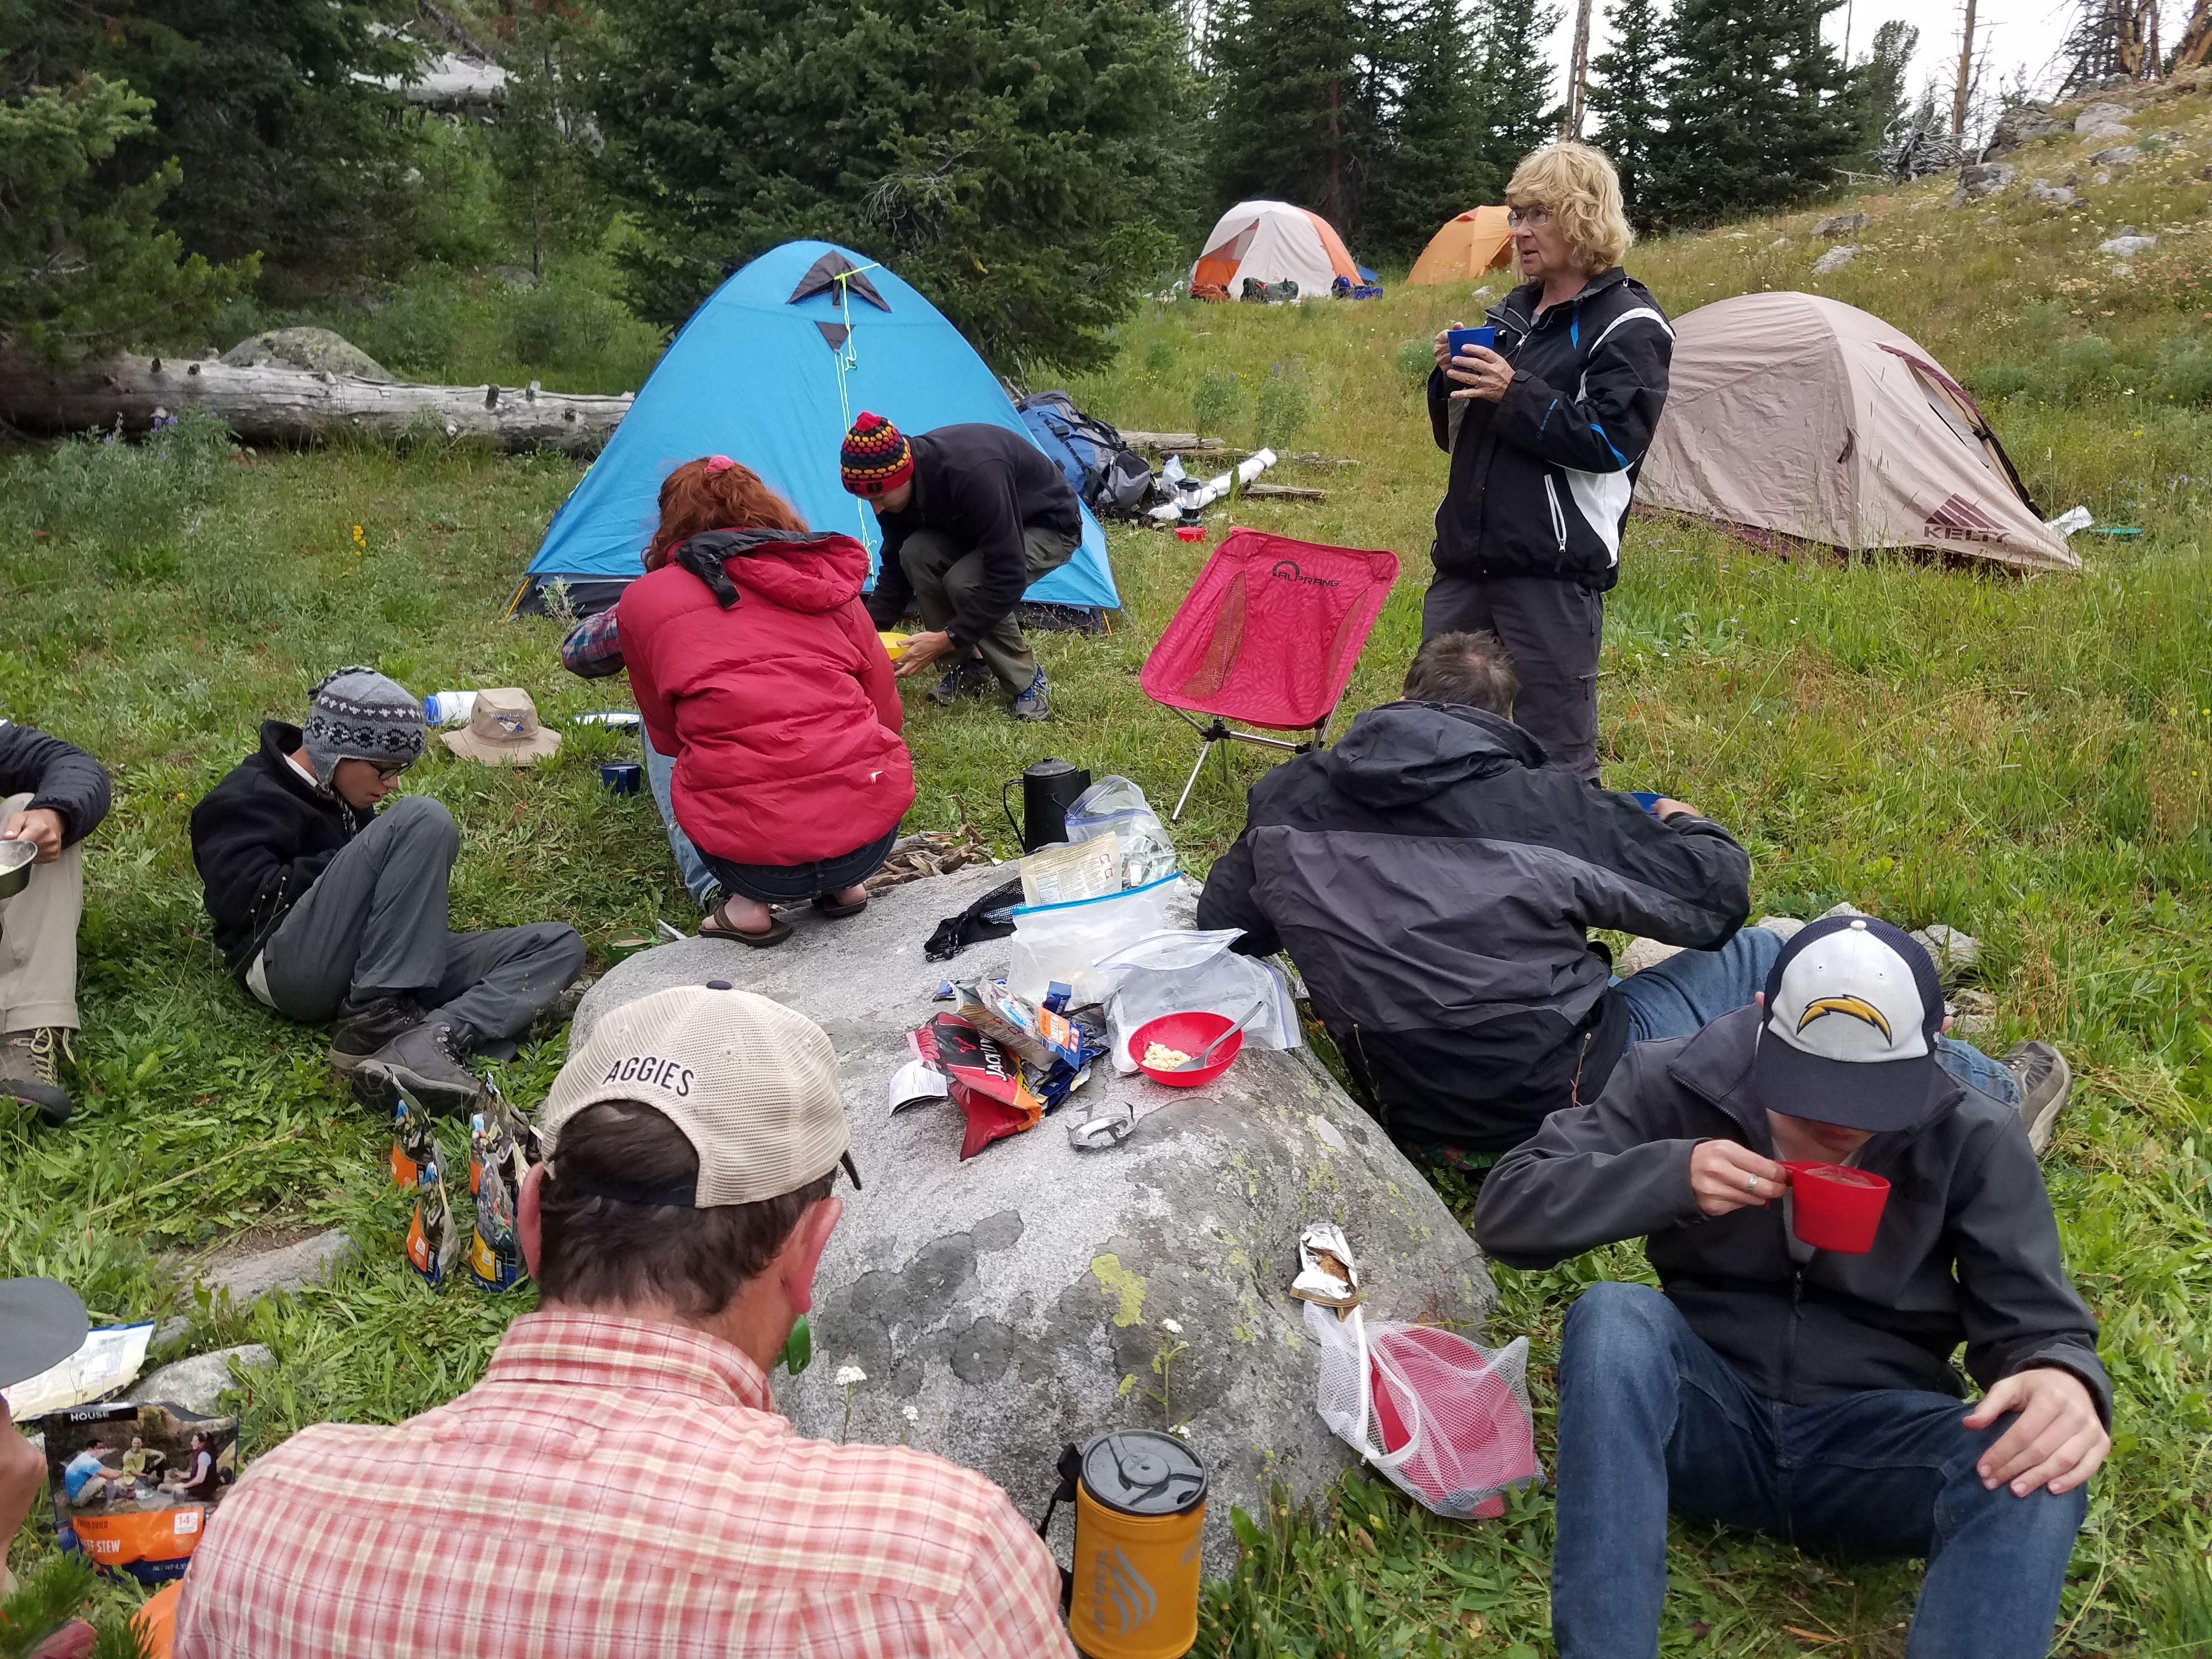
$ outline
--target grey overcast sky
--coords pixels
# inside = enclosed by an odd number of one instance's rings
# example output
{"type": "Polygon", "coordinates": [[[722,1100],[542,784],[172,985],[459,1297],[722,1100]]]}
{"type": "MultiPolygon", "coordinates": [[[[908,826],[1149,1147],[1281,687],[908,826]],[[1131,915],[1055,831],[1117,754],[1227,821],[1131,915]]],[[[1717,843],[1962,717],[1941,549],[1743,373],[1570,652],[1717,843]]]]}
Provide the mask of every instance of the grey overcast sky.
{"type": "MultiPolygon", "coordinates": [[[[1963,7],[1955,0],[1848,0],[1830,17],[1826,32],[1832,43],[1843,46],[1847,26],[1851,56],[1862,57],[1881,23],[1898,18],[1917,26],[1921,37],[1910,70],[1915,90],[1932,77],[1948,89],[1955,77],[1961,40],[1963,7]]],[[[1992,93],[1999,82],[2009,85],[2025,76],[2033,85],[2045,75],[2078,0],[1977,0],[1976,35],[1986,57],[1985,84],[1992,93]]],[[[1572,40],[1572,0],[1566,0],[1565,14],[1551,42],[1555,91],[1563,88],[1572,40]]],[[[2160,36],[2164,43],[2186,15],[2185,0],[2165,0],[2160,36]]],[[[1593,0],[1593,53],[1602,49],[1604,0],[1593,0]]]]}

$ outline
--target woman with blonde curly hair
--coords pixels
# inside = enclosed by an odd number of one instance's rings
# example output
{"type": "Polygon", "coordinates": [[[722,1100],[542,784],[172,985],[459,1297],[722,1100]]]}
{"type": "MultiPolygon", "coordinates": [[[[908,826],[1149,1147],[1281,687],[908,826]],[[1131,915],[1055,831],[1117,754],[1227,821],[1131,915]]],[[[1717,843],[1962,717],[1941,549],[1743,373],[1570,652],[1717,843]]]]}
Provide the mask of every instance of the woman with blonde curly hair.
{"type": "Polygon", "coordinates": [[[1424,602],[1423,636],[1487,630],[1506,645],[1522,685],[1512,718],[1540,743],[1551,764],[1596,781],[1596,688],[1604,593],[1617,580],[1620,544],[1635,478],[1667,397],[1673,332],[1658,305],[1620,265],[1632,240],[1613,167],[1601,152],[1578,143],[1557,143],[1523,159],[1506,189],[1522,283],[1488,312],[1495,341],[1449,351],[1449,330],[1437,333],[1428,398],[1436,442],[1451,455],[1446,495],[1436,514],[1435,575],[1424,602]]]}

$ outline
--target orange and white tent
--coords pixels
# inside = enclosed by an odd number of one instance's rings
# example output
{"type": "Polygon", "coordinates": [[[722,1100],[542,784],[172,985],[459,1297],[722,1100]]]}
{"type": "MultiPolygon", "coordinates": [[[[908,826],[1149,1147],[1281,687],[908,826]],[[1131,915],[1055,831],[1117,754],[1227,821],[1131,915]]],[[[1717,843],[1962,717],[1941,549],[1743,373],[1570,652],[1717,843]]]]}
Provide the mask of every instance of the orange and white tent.
{"type": "Polygon", "coordinates": [[[1343,276],[1357,286],[1362,279],[1337,230],[1318,215],[1284,203],[1261,200],[1240,203],[1221,216],[1191,273],[1191,286],[1218,285],[1236,299],[1245,277],[1272,284],[1287,278],[1297,283],[1300,299],[1328,297],[1334,277],[1343,276]]]}
{"type": "Polygon", "coordinates": [[[1407,278],[1408,285],[1431,285],[1472,280],[1490,270],[1514,267],[1512,234],[1507,222],[1510,210],[1504,206],[1479,206],[1448,221],[1432,237],[1407,278]]]}
{"type": "Polygon", "coordinates": [[[1976,402],[1920,344],[1874,315],[1823,296],[1787,291],[1742,295],[1704,306],[1675,320],[1669,392],[1634,492],[1637,504],[1846,550],[1921,549],[1994,561],[2023,569],[2079,569],[2081,559],[2041,517],[1976,402]]]}

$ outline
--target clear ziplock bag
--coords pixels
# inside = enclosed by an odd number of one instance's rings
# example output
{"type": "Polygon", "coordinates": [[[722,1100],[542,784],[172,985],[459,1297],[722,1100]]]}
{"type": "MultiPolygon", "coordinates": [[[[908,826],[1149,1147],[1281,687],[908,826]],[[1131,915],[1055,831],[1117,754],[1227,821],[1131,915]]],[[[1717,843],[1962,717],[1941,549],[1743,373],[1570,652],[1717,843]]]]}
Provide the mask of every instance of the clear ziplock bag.
{"type": "Polygon", "coordinates": [[[1231,947],[1243,930],[1211,932],[1170,930],[1148,933],[1097,961],[1097,972],[1113,981],[1114,991],[1106,1006],[1112,1057],[1117,1072],[1128,1075],[1138,1069],[1129,1052],[1130,1036],[1149,1020],[1174,1012],[1210,1012],[1235,1021],[1259,1001],[1263,1007],[1243,1033],[1247,1045],[1280,1050],[1301,1045],[1303,1040],[1295,1007],[1284,976],[1267,962],[1237,954],[1231,947]]]}
{"type": "Polygon", "coordinates": [[[1155,814],[1140,787],[1125,777],[1109,775],[1096,782],[1069,805],[1065,817],[1066,839],[1073,843],[1110,833],[1119,839],[1122,883],[1126,889],[1139,888],[1176,872],[1176,852],[1164,824],[1155,814]]]}
{"type": "Polygon", "coordinates": [[[1114,980],[1094,966],[1100,958],[1167,925],[1166,908],[1182,878],[1171,873],[1145,886],[1093,898],[1048,906],[1017,906],[1012,913],[1016,931],[1011,941],[1007,987],[1013,994],[1036,1004],[1043,1002],[1054,981],[1071,986],[1070,1007],[1103,1002],[1114,988],[1114,980]]]}

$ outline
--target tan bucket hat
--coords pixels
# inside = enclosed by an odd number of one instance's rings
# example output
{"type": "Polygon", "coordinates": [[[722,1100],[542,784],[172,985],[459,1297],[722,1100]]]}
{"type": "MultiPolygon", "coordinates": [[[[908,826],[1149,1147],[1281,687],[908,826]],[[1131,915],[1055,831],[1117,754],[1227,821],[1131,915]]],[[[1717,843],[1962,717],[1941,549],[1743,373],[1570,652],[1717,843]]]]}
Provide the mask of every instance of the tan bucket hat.
{"type": "Polygon", "coordinates": [[[561,734],[541,726],[532,697],[520,688],[486,688],[477,694],[467,726],[463,731],[442,734],[442,741],[453,753],[489,765],[527,765],[556,754],[561,744],[561,734]]]}

